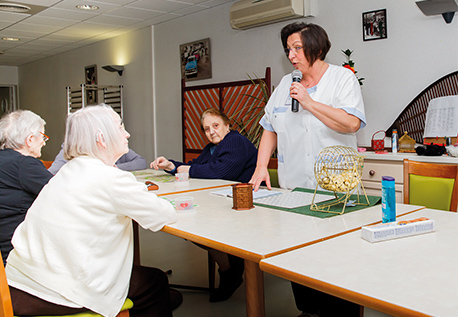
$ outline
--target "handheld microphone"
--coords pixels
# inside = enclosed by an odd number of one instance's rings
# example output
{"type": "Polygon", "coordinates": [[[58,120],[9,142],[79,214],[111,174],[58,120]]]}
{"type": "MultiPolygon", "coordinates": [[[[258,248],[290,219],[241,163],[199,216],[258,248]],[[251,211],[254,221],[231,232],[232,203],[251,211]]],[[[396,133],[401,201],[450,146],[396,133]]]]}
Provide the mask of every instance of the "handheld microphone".
{"type": "MultiPolygon", "coordinates": [[[[295,82],[300,82],[302,78],[302,72],[299,70],[294,70],[292,73],[292,81],[295,82]]],[[[292,112],[298,112],[299,108],[299,103],[296,99],[292,98],[292,102],[291,109],[292,112]]]]}

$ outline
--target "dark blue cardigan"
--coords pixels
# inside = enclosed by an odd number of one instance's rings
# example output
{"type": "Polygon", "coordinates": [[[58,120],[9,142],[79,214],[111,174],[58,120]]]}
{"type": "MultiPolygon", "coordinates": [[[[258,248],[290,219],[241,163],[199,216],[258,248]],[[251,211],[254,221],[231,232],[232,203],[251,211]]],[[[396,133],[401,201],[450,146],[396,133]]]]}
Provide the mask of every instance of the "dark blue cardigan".
{"type": "Polygon", "coordinates": [[[12,149],[4,149],[0,151],[0,247],[4,264],[9,253],[12,249],[11,239],[16,228],[24,219],[28,210],[43,187],[54,176],[46,169],[41,161],[31,156],[26,156],[12,149]]]}
{"type": "Polygon", "coordinates": [[[245,183],[250,180],[255,169],[257,160],[257,150],[251,142],[245,137],[234,130],[229,132],[219,144],[215,145],[211,143],[207,144],[200,156],[185,164],[181,162],[170,160],[177,167],[181,165],[190,165],[189,174],[191,178],[221,179],[237,181],[245,183]],[[214,146],[214,151],[211,155],[211,150],[214,146]]]}

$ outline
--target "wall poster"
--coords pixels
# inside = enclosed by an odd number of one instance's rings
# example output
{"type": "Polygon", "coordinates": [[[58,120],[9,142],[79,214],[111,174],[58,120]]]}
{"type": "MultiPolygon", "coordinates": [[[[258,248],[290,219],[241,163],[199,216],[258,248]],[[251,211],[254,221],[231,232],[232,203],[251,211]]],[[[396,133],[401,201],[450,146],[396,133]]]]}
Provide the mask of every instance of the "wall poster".
{"type": "Polygon", "coordinates": [[[210,42],[210,38],[200,40],[180,45],[181,70],[182,76],[187,81],[197,80],[202,79],[212,78],[211,59],[210,42]]]}
{"type": "Polygon", "coordinates": [[[387,28],[386,13],[386,9],[379,10],[367,12],[362,13],[363,31],[363,40],[366,41],[382,39],[387,39],[387,28]]]}

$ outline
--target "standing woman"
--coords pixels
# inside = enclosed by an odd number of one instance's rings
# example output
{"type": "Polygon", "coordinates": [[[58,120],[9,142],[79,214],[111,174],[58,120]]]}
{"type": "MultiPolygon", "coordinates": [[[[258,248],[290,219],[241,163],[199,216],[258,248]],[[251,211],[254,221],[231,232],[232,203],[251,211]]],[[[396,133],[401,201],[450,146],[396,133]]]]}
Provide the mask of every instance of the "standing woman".
{"type": "Polygon", "coordinates": [[[105,105],[82,108],[67,118],[64,146],[64,158],[68,161],[43,189],[29,210],[25,219],[15,231],[12,241],[14,248],[9,255],[6,270],[15,315],[68,315],[90,310],[107,317],[117,316],[127,296],[133,301],[134,307],[129,311],[132,317],[170,317],[172,308],[167,277],[164,272],[158,269],[133,265],[133,236],[132,219],[136,220],[143,228],[156,231],[176,220],[175,210],[169,202],[147,191],[147,187],[130,173],[114,167],[115,162],[128,151],[128,134],[120,118],[112,108],[105,105]]]}
{"type": "Polygon", "coordinates": [[[366,124],[364,105],[358,80],[351,70],[338,66],[328,64],[324,60],[331,46],[326,31],[318,25],[303,23],[293,23],[284,27],[281,32],[281,39],[286,55],[295,69],[302,73],[302,81],[293,83],[291,74],[285,75],[273,93],[265,109],[265,114],[260,123],[264,129],[258,152],[258,158],[256,170],[251,180],[257,190],[264,179],[270,189],[270,182],[267,166],[269,160],[276,147],[278,151],[278,174],[280,187],[291,189],[298,187],[315,188],[314,163],[320,151],[327,146],[340,145],[357,148],[356,132],[366,124]],[[300,103],[298,112],[291,112],[292,97],[300,103]]]}
{"type": "MultiPolygon", "coordinates": [[[[319,25],[303,23],[287,24],[281,31],[281,41],[287,57],[295,69],[300,71],[302,78],[300,82],[293,82],[291,74],[285,75],[267,103],[264,115],[260,123],[264,129],[258,152],[257,167],[250,181],[257,191],[262,181],[266,181],[267,187],[271,188],[267,166],[274,149],[278,149],[278,178],[280,187],[291,189],[296,187],[315,188],[314,164],[319,153],[325,147],[339,145],[357,148],[356,132],[366,124],[364,105],[359,82],[351,70],[338,66],[328,64],[324,60],[331,46],[326,31],[319,25]],[[292,98],[300,103],[298,112],[292,112],[292,98]]],[[[320,316],[359,315],[359,306],[297,284],[292,283],[297,308],[303,312],[303,317],[316,314],[320,316]]]]}
{"type": "Polygon", "coordinates": [[[45,184],[46,185],[53,175],[47,171],[42,162],[38,159],[41,155],[41,148],[45,145],[48,138],[44,133],[44,128],[45,122],[41,117],[30,111],[26,110],[19,110],[5,115],[0,121],[0,229],[0,249],[2,256],[4,266],[6,263],[6,259],[12,248],[11,239],[16,228],[24,219],[27,211],[45,184]]]}

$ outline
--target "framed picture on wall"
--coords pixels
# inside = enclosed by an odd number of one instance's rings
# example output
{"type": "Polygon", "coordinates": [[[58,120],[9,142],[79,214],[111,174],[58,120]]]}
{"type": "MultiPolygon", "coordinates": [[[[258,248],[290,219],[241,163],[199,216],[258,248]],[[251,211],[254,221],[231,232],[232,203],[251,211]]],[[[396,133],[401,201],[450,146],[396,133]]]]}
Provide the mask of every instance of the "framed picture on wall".
{"type": "Polygon", "coordinates": [[[180,49],[181,69],[182,76],[186,81],[190,81],[194,80],[211,78],[212,76],[211,61],[210,38],[200,40],[180,45],[180,49]]]}
{"type": "Polygon", "coordinates": [[[362,13],[363,33],[363,40],[366,41],[382,39],[387,39],[387,28],[386,9],[382,9],[380,10],[366,12],[362,13]]]}
{"type": "MultiPolygon", "coordinates": [[[[85,82],[86,86],[89,85],[97,85],[97,66],[95,65],[85,66],[85,82]]],[[[90,105],[91,104],[97,104],[98,100],[97,95],[97,90],[91,90],[90,88],[86,88],[86,104],[90,105]]]]}

